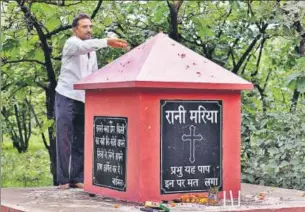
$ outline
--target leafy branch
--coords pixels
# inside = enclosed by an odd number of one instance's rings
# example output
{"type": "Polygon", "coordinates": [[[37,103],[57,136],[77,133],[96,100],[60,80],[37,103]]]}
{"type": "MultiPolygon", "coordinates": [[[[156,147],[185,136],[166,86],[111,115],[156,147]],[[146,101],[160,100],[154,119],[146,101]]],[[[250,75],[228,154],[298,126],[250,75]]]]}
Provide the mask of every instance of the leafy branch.
{"type": "Polygon", "coordinates": [[[14,60],[10,60],[10,61],[5,58],[1,58],[2,62],[4,65],[7,64],[11,64],[23,62],[36,63],[40,65],[44,65],[43,66],[46,64],[38,60],[30,59],[26,59],[14,60]]]}
{"type": "MultiPolygon", "coordinates": [[[[53,36],[61,32],[72,28],[72,26],[70,23],[69,25],[61,26],[58,27],[54,30],[50,32],[45,35],[47,39],[49,39],[53,36]]],[[[101,7],[103,0],[99,0],[98,3],[91,16],[90,16],[92,20],[96,17],[97,14],[101,7]]]]}

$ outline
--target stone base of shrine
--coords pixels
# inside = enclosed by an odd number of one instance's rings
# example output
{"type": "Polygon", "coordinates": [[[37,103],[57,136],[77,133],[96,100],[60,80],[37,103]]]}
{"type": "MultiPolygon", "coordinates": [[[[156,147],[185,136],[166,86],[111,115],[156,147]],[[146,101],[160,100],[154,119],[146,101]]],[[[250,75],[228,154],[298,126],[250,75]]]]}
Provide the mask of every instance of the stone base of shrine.
{"type": "MultiPolygon", "coordinates": [[[[141,205],[139,204],[121,201],[100,196],[91,195],[79,189],[60,190],[54,187],[45,187],[41,188],[5,188],[1,189],[1,212],[56,212],[60,211],[65,212],[79,212],[122,211],[140,211],[141,205]]],[[[175,206],[168,206],[171,212],[176,212],[181,211],[185,212],[190,211],[234,211],[283,212],[305,212],[305,191],[292,190],[255,185],[246,184],[242,184],[241,199],[240,206],[237,206],[238,202],[235,198],[232,207],[230,199],[226,201],[226,206],[223,205],[223,201],[221,201],[219,206],[206,206],[193,203],[175,204],[175,206]],[[264,196],[263,200],[258,198],[260,194],[264,196]]]]}

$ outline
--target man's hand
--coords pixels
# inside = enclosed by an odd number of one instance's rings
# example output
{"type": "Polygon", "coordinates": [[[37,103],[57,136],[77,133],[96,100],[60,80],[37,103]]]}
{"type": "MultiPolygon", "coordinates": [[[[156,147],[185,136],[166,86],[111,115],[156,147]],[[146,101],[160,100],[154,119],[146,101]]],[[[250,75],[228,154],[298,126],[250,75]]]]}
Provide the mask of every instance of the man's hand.
{"type": "Polygon", "coordinates": [[[128,48],[128,44],[127,41],[121,39],[115,38],[108,38],[107,41],[108,46],[110,46],[114,48],[121,48],[126,49],[128,48]]]}

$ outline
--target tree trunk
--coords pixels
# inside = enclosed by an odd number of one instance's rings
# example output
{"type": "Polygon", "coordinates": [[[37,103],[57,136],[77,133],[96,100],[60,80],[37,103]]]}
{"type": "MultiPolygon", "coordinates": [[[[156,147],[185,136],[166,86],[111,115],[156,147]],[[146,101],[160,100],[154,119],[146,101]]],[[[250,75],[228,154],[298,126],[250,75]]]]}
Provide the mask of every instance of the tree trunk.
{"type": "MultiPolygon", "coordinates": [[[[48,128],[48,132],[50,144],[50,148],[48,149],[50,158],[50,170],[52,174],[53,178],[53,185],[58,185],[57,179],[56,168],[57,163],[56,162],[56,138],[54,128],[53,126],[52,126],[48,128]]],[[[46,102],[47,116],[48,120],[54,120],[54,113],[55,93],[55,88],[48,88],[46,92],[46,102]]]]}
{"type": "Polygon", "coordinates": [[[297,104],[299,97],[300,93],[298,92],[296,88],[294,90],[293,96],[291,100],[291,103],[290,112],[294,113],[296,110],[297,104]]]}
{"type": "MultiPolygon", "coordinates": [[[[46,104],[47,120],[54,120],[54,112],[55,92],[55,88],[57,84],[51,58],[51,54],[52,50],[48,44],[46,35],[43,31],[41,26],[35,16],[33,15],[28,7],[24,6],[24,2],[17,0],[22,12],[24,13],[25,18],[31,22],[36,30],[41,43],[42,49],[44,53],[45,65],[47,71],[48,81],[49,83],[47,88],[45,88],[46,96],[46,104]]],[[[56,165],[56,140],[53,127],[49,127],[48,130],[50,145],[49,153],[50,157],[50,170],[53,176],[53,184],[57,186],[56,165]]]]}
{"type": "Polygon", "coordinates": [[[180,40],[180,38],[178,30],[178,13],[181,6],[183,2],[183,0],[179,0],[181,1],[174,1],[173,3],[169,3],[169,1],[167,1],[170,12],[169,21],[170,22],[169,37],[179,42],[180,40]]]}

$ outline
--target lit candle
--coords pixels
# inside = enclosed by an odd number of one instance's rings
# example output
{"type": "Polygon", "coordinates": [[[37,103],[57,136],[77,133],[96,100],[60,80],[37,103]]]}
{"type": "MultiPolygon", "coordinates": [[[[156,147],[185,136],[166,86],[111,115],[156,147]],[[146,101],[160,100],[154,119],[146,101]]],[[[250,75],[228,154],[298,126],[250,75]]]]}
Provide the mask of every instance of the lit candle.
{"type": "Polygon", "coordinates": [[[230,196],[231,202],[231,206],[234,206],[233,201],[232,189],[231,191],[230,189],[230,196]]]}

